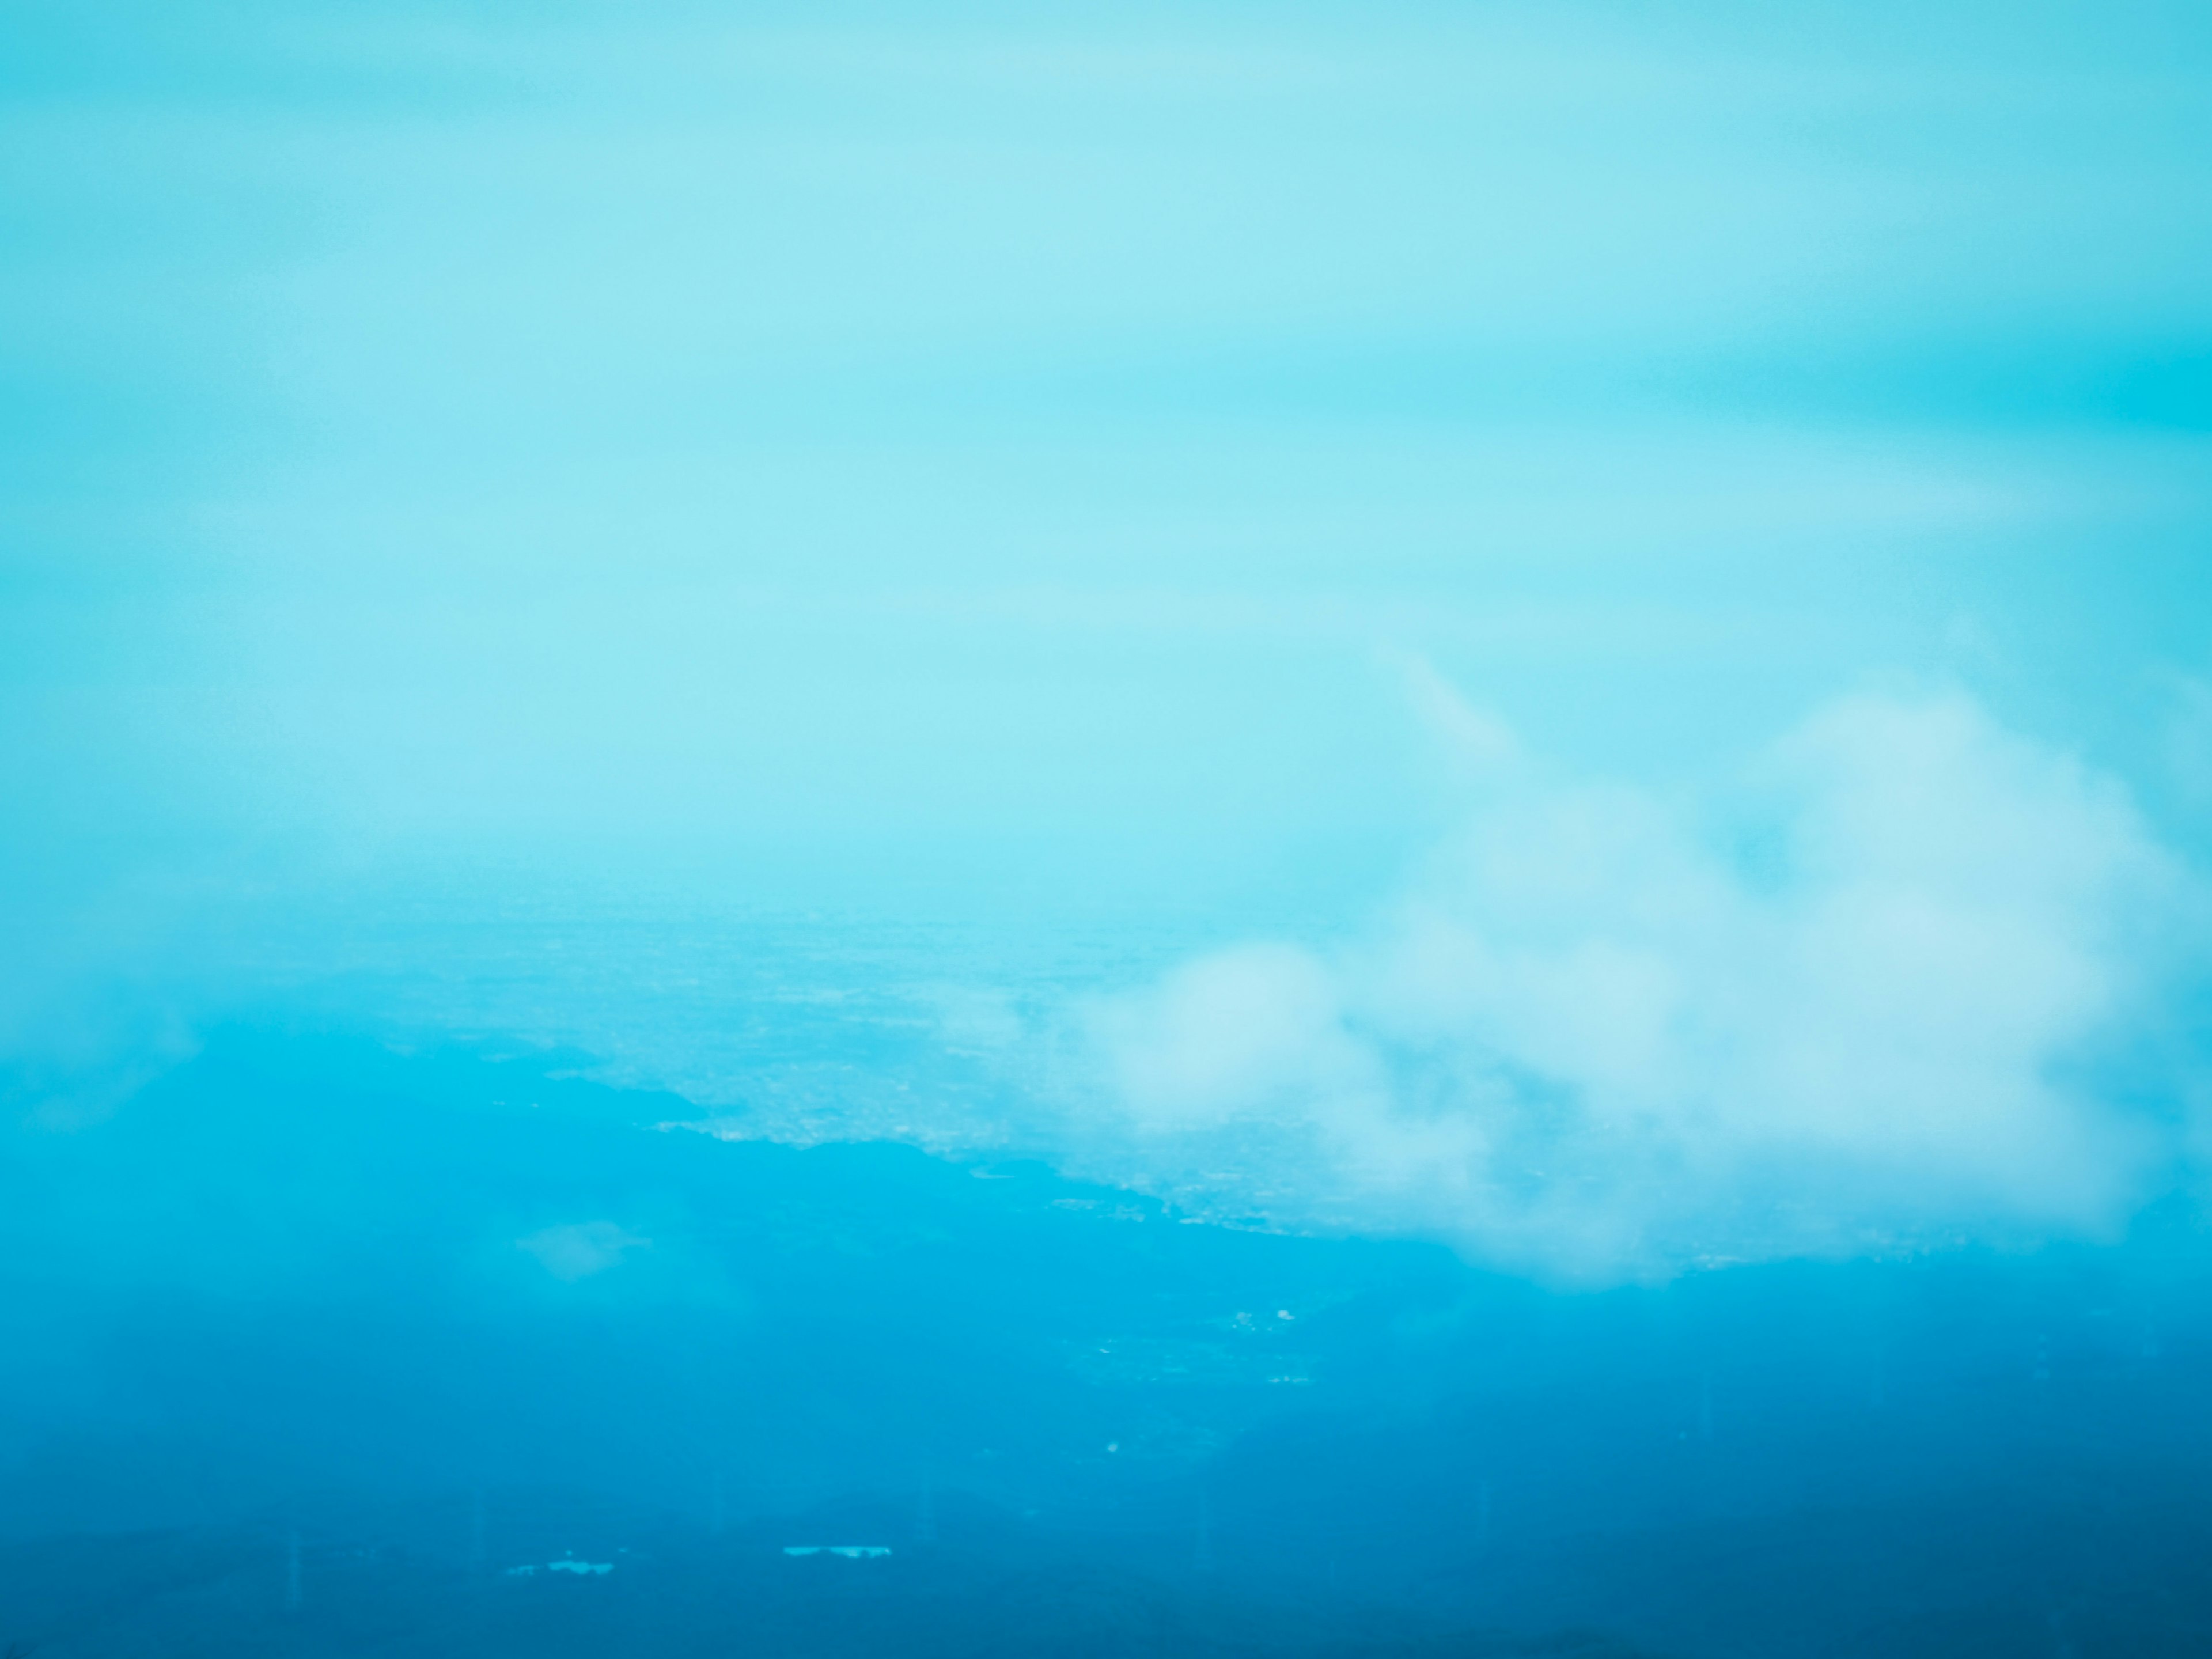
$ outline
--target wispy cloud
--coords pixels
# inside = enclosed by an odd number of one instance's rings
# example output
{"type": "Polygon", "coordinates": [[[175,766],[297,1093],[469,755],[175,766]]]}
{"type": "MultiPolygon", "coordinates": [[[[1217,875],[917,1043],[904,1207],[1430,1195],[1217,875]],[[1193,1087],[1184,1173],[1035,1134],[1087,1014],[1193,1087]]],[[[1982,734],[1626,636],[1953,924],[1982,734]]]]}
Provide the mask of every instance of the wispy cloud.
{"type": "Polygon", "coordinates": [[[1863,694],[1830,703],[1781,739],[1729,789],[1692,799],[1553,775],[1425,667],[1415,668],[1413,697],[1471,780],[1472,811],[1366,937],[1334,949],[1249,944],[1188,962],[1150,987],[1091,1004],[1083,1018],[1088,1049],[1142,1161],[1170,1181],[1233,1168],[1237,1197],[1284,1217],[1441,1233],[1480,1256],[1571,1278],[1647,1273],[1705,1259],[1893,1247],[1940,1237],[2013,1238],[2112,1228],[2171,1164],[2172,1130],[2132,1074],[2124,1105],[2114,1082],[2130,1048],[2162,1035],[2164,999],[2187,974],[2203,896],[2193,877],[2154,843],[2120,787],[2074,759],[2006,730],[1958,693],[1863,694]]]}
{"type": "Polygon", "coordinates": [[[552,1226],[517,1240],[517,1248],[534,1256],[554,1278],[571,1282],[594,1275],[619,1265],[631,1250],[650,1248],[652,1240],[635,1235],[611,1221],[600,1221],[552,1226]]]}

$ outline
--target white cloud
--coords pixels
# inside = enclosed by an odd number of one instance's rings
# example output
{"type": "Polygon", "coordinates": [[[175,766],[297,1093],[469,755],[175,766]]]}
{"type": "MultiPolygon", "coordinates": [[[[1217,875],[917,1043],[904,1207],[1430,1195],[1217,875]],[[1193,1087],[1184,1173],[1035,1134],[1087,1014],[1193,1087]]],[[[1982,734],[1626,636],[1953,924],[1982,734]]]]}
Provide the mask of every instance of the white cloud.
{"type": "Polygon", "coordinates": [[[632,1234],[613,1222],[605,1220],[549,1227],[517,1241],[517,1247],[536,1257],[550,1274],[566,1282],[588,1277],[619,1265],[629,1251],[650,1247],[651,1240],[632,1234]]]}
{"type": "Polygon", "coordinates": [[[1191,961],[1150,988],[1090,1006],[1085,1034],[1133,1155],[1161,1182],[1252,1204],[1286,1220],[1434,1231],[1481,1257],[1570,1278],[1652,1273],[1699,1260],[1889,1247],[1961,1236],[2002,1240],[2110,1229],[2171,1165],[2175,1137],[2136,1087],[2125,1108],[2099,1086],[2129,1044],[2160,1038],[2161,999],[2190,969],[2204,912],[2195,882],[2153,842],[2120,787],[2075,760],[2006,732],[1961,695],[1865,695],[1833,702],[1788,735],[1724,798],[1693,801],[1552,775],[1424,670],[1413,690],[1439,735],[1458,743],[1477,798],[1462,831],[1437,849],[1367,937],[1340,949],[1249,945],[1191,961]]]}

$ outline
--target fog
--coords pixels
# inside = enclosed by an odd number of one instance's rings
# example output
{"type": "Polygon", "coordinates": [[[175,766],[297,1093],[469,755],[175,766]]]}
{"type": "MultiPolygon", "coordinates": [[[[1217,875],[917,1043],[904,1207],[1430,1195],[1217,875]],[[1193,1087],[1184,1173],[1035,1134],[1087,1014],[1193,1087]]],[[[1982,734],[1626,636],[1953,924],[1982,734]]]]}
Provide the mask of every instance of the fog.
{"type": "Polygon", "coordinates": [[[2185,1652],[2201,1639],[2212,1084],[2205,1048],[2212,720],[2203,550],[2212,526],[2208,20],[2191,6],[1364,5],[665,7],[237,3],[19,8],[0,61],[0,1652],[1299,1654],[2185,1652]]]}

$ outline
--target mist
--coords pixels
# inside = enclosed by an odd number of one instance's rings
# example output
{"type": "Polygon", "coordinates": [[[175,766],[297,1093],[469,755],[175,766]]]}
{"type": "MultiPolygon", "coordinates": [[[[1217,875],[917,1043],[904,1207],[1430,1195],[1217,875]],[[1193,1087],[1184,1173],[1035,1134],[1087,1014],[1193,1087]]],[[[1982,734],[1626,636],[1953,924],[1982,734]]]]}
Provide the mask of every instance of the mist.
{"type": "Polygon", "coordinates": [[[1196,1168],[1231,1162],[1277,1205],[1371,1227],[1383,1216],[1456,1240],[1474,1258],[1583,1276],[1670,1271],[1698,1261],[1893,1252],[1941,1240],[2112,1237],[2145,1200],[2188,1179],[2203,1069],[2183,1012],[2201,993],[2204,894],[2191,872],[2154,841],[2118,782],[2000,729],[1960,695],[1855,695],[1818,709],[1710,799],[1555,776],[1431,678],[1423,684],[1467,768],[1470,821],[1431,854],[1378,925],[1324,955],[1286,943],[1241,945],[1182,963],[1152,988],[1093,1002],[1084,1016],[1107,1081],[1146,1146],[1186,1142],[1196,1168]]]}
{"type": "Polygon", "coordinates": [[[2204,1042],[2212,836],[2209,23],[2190,6],[1434,5],[775,7],[235,3],[74,9],[38,0],[0,36],[0,1653],[1396,1655],[2191,1652],[2203,1627],[2212,1082],[2204,1042]]]}

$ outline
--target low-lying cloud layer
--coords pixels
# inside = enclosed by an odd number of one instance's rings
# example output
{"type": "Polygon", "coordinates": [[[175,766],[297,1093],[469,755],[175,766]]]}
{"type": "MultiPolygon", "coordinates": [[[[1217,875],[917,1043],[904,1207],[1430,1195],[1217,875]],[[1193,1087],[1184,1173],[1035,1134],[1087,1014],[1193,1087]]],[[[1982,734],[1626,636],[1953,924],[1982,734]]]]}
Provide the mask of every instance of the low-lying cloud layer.
{"type": "Polygon", "coordinates": [[[2155,843],[2117,782],[2003,728],[1962,695],[1857,695],[1819,709],[1717,799],[1690,799],[1556,776],[1425,673],[1421,696],[1469,770],[1474,808],[1365,939],[1333,949],[1254,943],[1192,960],[1150,988],[1088,1006],[1085,1045],[1154,1179],[1231,1191],[1282,1219],[1429,1230],[1484,1258],[1575,1279],[1644,1274],[1708,1260],[2098,1232],[2115,1227],[2174,1170],[2191,1062],[2177,1056],[2172,1000],[2192,974],[2204,911],[2196,880],[2155,843]]]}

